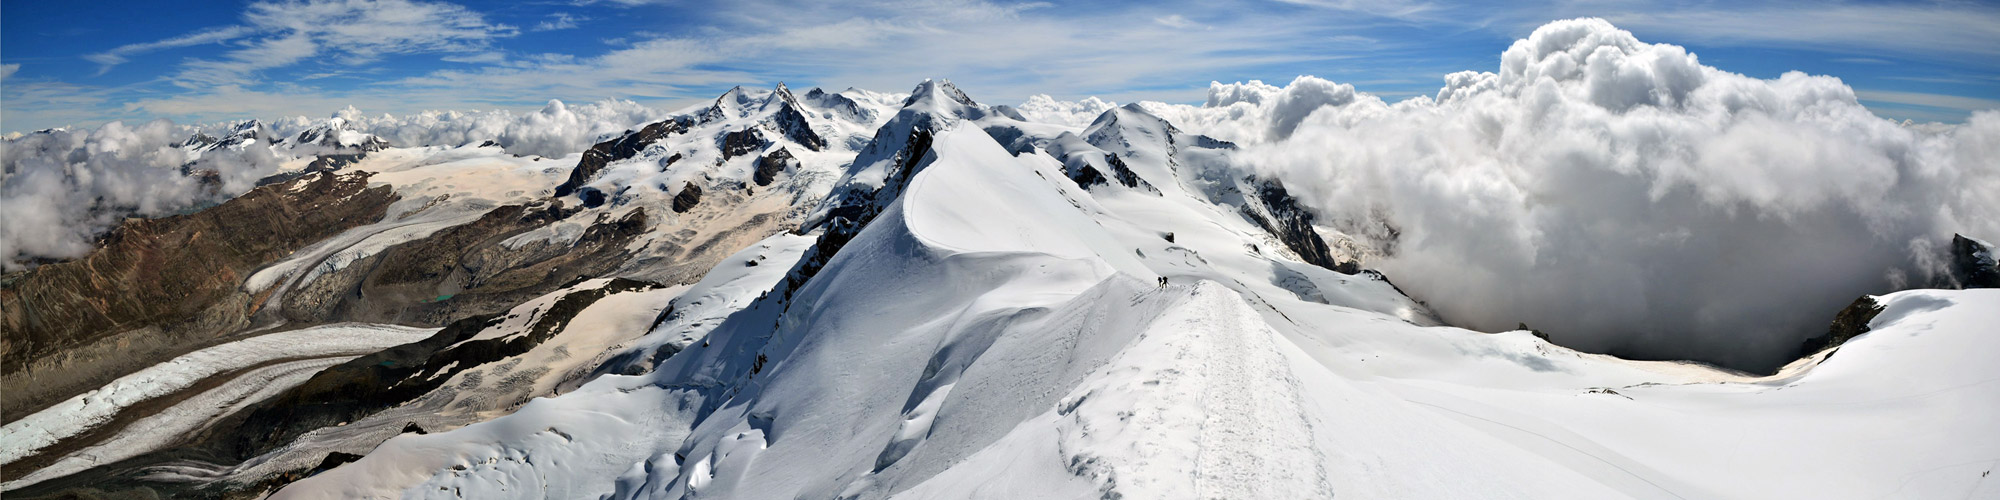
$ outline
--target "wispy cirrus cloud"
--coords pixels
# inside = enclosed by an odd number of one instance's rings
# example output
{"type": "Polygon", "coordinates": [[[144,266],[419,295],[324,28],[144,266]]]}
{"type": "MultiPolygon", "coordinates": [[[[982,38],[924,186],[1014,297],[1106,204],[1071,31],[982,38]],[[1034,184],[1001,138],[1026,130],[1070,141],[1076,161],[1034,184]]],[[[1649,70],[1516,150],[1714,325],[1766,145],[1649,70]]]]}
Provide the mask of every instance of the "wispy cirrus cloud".
{"type": "MultiPolygon", "coordinates": [[[[1700,42],[1703,57],[1727,47],[1802,47],[1823,52],[1826,60],[1881,73],[1857,86],[1893,91],[1956,92],[1976,98],[1997,98],[1992,80],[1942,81],[1882,79],[1993,74],[2000,49],[2000,8],[1961,3],[1797,3],[1786,1],[1679,5],[1620,0],[1479,4],[1447,0],[1274,0],[1248,5],[1217,5],[1186,0],[1065,4],[1003,0],[869,0],[830,2],[747,0],[696,6],[681,1],[621,0],[469,7],[437,0],[261,0],[242,10],[236,22],[82,55],[105,80],[70,79],[78,89],[152,70],[150,86],[107,100],[115,108],[95,115],[156,116],[176,99],[207,103],[206,120],[252,110],[208,97],[225,87],[278,95],[336,96],[392,112],[469,106],[531,108],[551,99],[631,98],[667,106],[707,99],[729,85],[801,84],[898,90],[926,77],[950,77],[982,99],[1007,101],[1045,93],[1068,99],[1094,95],[1113,100],[1197,101],[1209,80],[1286,79],[1305,73],[1362,85],[1366,91],[1395,98],[1432,94],[1445,73],[1489,69],[1491,55],[1549,19],[1600,15],[1656,41],[1700,42]],[[174,51],[175,63],[139,66],[129,61],[174,51]],[[588,23],[590,37],[565,37],[541,32],[578,29],[588,23]]],[[[50,81],[40,65],[9,85],[50,81]]],[[[1731,69],[1756,75],[1800,68],[1731,69]]],[[[7,88],[9,111],[25,105],[7,88]]],[[[289,113],[321,114],[302,105],[289,113]]]]}
{"type": "Polygon", "coordinates": [[[101,65],[98,74],[104,74],[116,66],[128,62],[131,57],[159,50],[230,41],[250,35],[256,31],[252,27],[238,25],[203,29],[188,34],[162,40],[124,45],[108,51],[85,55],[84,58],[101,65]]]}
{"type": "Polygon", "coordinates": [[[290,0],[253,3],[245,10],[240,24],[202,29],[187,34],[161,40],[124,45],[105,52],[86,55],[86,59],[101,64],[100,75],[140,55],[166,49],[213,43],[229,42],[238,46],[217,57],[191,59],[181,64],[178,72],[166,78],[182,87],[207,87],[253,83],[259,71],[293,66],[319,57],[343,65],[365,64],[389,54],[477,52],[487,49],[492,41],[518,34],[517,27],[487,22],[482,14],[457,4],[411,0],[290,0]]]}
{"type": "Polygon", "coordinates": [[[580,22],[589,21],[588,17],[575,16],[569,13],[558,13],[550,15],[548,19],[536,24],[531,31],[552,31],[578,28],[580,22]]]}

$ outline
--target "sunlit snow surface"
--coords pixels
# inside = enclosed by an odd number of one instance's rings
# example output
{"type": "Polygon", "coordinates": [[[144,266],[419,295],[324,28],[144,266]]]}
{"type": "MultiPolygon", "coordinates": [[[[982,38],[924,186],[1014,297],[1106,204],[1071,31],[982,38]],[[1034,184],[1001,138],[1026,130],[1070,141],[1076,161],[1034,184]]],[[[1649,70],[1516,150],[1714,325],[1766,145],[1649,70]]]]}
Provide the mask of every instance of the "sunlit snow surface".
{"type": "MultiPolygon", "coordinates": [[[[1626,361],[1554,347],[1524,332],[1489,334],[1412,323],[1411,306],[1384,283],[1303,267],[1318,294],[1279,287],[1273,258],[1249,250],[1251,227],[1191,199],[1135,191],[1084,192],[1061,177],[1060,163],[1038,153],[1012,156],[980,129],[962,124],[937,132],[935,162],[781,311],[776,301],[752,301],[650,374],[605,376],[561,397],[534,400],[513,414],[446,433],[396,436],[357,462],[290,485],[280,498],[830,498],[1296,498],[1332,495],[1366,498],[1929,498],[2000,495],[1984,475],[2000,457],[1995,367],[1984,358],[2000,348],[1989,327],[2000,319],[2000,291],[1912,291],[1885,296],[1873,332],[1770,378],[1748,378],[1688,365],[1626,361]],[[1171,227],[1179,236],[1168,244],[1156,232],[1171,227]],[[1175,280],[1163,289],[1151,281],[1160,274],[1175,280]]],[[[665,324],[652,335],[685,338],[665,324]]]]}
{"type": "MultiPolygon", "coordinates": [[[[1872,332],[1759,378],[1687,363],[1629,361],[1557,347],[1525,331],[1488,334],[1450,327],[1378,275],[1336,273],[1310,264],[1251,218],[1270,214],[1256,190],[1272,178],[1270,154],[1187,131],[1258,143],[1299,133],[1298,164],[1326,160],[1329,146],[1422,188],[1478,188],[1462,175],[1427,175],[1394,158],[1437,149],[1385,141],[1383,156],[1328,130],[1429,140],[1433,135],[1373,125],[1382,116],[1434,117],[1458,101],[1501,98],[1499,75],[1458,73],[1438,95],[1391,105],[1323,80],[1302,78],[1289,87],[1217,84],[1206,108],[1033,100],[1019,108],[978,106],[945,82],[927,81],[909,95],[851,90],[796,99],[786,90],[735,90],[682,116],[702,116],[691,129],[608,165],[584,184],[610,199],[569,220],[519,234],[505,244],[568,243],[591,221],[645,207],[655,224],[626,250],[659,256],[667,233],[725,234],[757,214],[804,224],[735,251],[691,284],[607,295],[528,353],[454,376],[453,388],[336,428],[320,429],[227,473],[254,478],[311,467],[333,450],[366,457],[283,488],[277,498],[1818,498],[2000,498],[1989,473],[2000,464],[2000,382],[1999,291],[1918,290],[1885,295],[1872,332]],[[815,275],[794,290],[789,279],[830,230],[823,223],[858,198],[882,210],[815,275]],[[781,136],[768,119],[791,102],[827,145],[810,149],[781,136]],[[750,187],[758,157],[783,146],[800,161],[769,186],[750,187]],[[773,141],[751,154],[724,154],[722,135],[761,126],[773,141]],[[683,214],[666,206],[685,184],[707,186],[702,207],[683,214]],[[542,370],[517,389],[477,381],[522,365],[542,370]],[[1085,169],[1109,178],[1121,167],[1142,183],[1072,181],[1085,169]],[[930,134],[929,149],[908,149],[918,128],[930,134]],[[435,434],[400,434],[399,427],[420,421],[435,434]]],[[[514,157],[496,147],[389,148],[352,165],[401,197],[385,218],[303,250],[251,278],[245,287],[274,295],[390,247],[475,218],[498,205],[541,201],[580,158],[514,157]]],[[[158,383],[114,385],[63,405],[6,427],[7,461],[109,418],[125,406],[241,365],[158,383]]],[[[177,433],[299,380],[323,359],[262,366],[140,423],[177,433]]],[[[1789,75],[1774,81],[1710,75],[1723,84],[1840,88],[1787,106],[1834,110],[1895,138],[1919,134],[1866,114],[1836,80],[1789,75]]],[[[1497,299],[1490,286],[1522,279],[1471,258],[1389,277],[1497,299]]],[[[1548,69],[1574,73],[1521,101],[1601,111],[1633,107],[1557,58],[1548,69]]],[[[478,339],[519,336],[563,294],[606,285],[594,279],[520,304],[478,339]]],[[[158,436],[126,432],[39,476],[166,445],[158,436]]],[[[1367,196],[1411,191],[1337,178],[1292,190],[1366,208],[1367,196]]],[[[1581,20],[1533,40],[1578,30],[1692,68],[1694,59],[1581,20]]],[[[1310,229],[1336,243],[1380,229],[1436,246],[1440,240],[1324,218],[1310,229]]],[[[1468,157],[1435,165],[1482,168],[1523,163],[1486,160],[1477,135],[1441,135],[1468,157]]],[[[1452,237],[1485,243],[1506,226],[1447,216],[1452,237]]],[[[1843,269],[1864,265],[1822,245],[1772,245],[1786,256],[1805,248],[1843,269]]],[[[1775,317],[1766,305],[1719,294],[1708,299],[1775,317]]],[[[614,275],[654,272],[664,264],[635,257],[614,275]]],[[[1508,143],[1533,157],[1549,149],[1532,134],[1508,143]]],[[[1789,305],[1793,296],[1726,290],[1789,305]]],[[[1651,107],[1615,116],[1659,118],[1651,107]]],[[[1682,332],[1734,339],[1736,331],[1682,332]]],[[[1977,117],[1964,134],[1992,129],[1977,117]]],[[[1483,132],[1542,130],[1494,125],[1483,132]]]]}

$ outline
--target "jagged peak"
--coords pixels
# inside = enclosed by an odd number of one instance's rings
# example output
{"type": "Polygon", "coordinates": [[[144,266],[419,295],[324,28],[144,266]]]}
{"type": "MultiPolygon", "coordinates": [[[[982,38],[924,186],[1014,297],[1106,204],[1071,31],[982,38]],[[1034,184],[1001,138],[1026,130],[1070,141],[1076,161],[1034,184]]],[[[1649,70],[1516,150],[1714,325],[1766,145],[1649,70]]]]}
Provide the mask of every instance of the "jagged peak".
{"type": "Polygon", "coordinates": [[[732,118],[745,105],[749,103],[750,99],[745,89],[741,85],[732,87],[721,94],[715,99],[711,106],[702,112],[703,121],[711,121],[732,118]]]}
{"type": "Polygon", "coordinates": [[[764,109],[771,110],[773,105],[784,106],[790,106],[796,109],[802,108],[797,98],[783,82],[778,82],[769,96],[765,99],[764,109]]]}
{"type": "Polygon", "coordinates": [[[942,105],[941,99],[947,99],[961,106],[970,107],[975,107],[979,105],[947,79],[927,79],[914,89],[909,97],[904,100],[904,107],[910,107],[922,103],[934,103],[942,105]]]}
{"type": "Polygon", "coordinates": [[[350,120],[342,116],[354,116],[353,106],[349,108],[322,122],[299,132],[292,137],[290,144],[293,148],[310,145],[341,149],[357,148],[365,152],[379,151],[391,146],[380,137],[352,129],[350,120]]]}

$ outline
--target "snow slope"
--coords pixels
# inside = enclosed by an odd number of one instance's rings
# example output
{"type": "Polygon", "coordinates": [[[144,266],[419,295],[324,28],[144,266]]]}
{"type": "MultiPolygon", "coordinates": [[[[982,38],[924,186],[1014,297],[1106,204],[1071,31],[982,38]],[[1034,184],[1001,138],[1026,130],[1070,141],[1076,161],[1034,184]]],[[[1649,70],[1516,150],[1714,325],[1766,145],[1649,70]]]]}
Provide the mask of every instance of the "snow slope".
{"type": "MultiPolygon", "coordinates": [[[[1268,141],[1328,126],[1325,109],[1383,104],[1351,88],[1303,78],[1291,87],[1219,85],[1201,113],[1158,104],[1060,103],[1041,95],[1018,108],[980,104],[945,80],[927,80],[907,94],[738,89],[553,163],[484,146],[381,149],[353,163],[402,197],[383,220],[322,242],[252,276],[245,288],[283,293],[389,248],[477,218],[503,203],[579,207],[574,215],[507,237],[503,246],[569,245],[590,225],[644,209],[650,218],[611,274],[579,280],[475,322],[382,387],[420,386],[422,393],[299,437],[240,465],[174,463],[150,470],[167,481],[251,483],[330,465],[338,453],[366,456],[282,487],[273,498],[1379,498],[2000,498],[1990,472],[2000,464],[2000,371],[1988,358],[2000,350],[2000,290],[1914,290],[1883,295],[1868,333],[1759,377],[1693,363],[1631,361],[1558,347],[1531,330],[1489,334],[1447,326],[1430,307],[1357,263],[1392,253],[1399,230],[1382,220],[1323,220],[1277,178],[1248,165],[1259,152],[1176,126],[1163,115],[1227,135],[1238,111],[1265,126],[1228,136],[1268,141]]],[[[172,444],[162,437],[199,428],[331,364],[259,356],[239,366],[212,359],[101,392],[7,426],[7,461],[88,430],[138,400],[175,392],[202,378],[242,369],[231,383],[199,393],[127,431],[7,487],[172,444]]],[[[373,144],[331,122],[320,134],[344,148],[373,144]]],[[[1439,101],[1491,91],[1457,74],[1439,101]]],[[[1431,269],[1431,278],[1501,276],[1477,267],[1431,269]]],[[[1395,109],[1438,105],[1423,97],[1395,109]]]]}
{"type": "MultiPolygon", "coordinates": [[[[1303,264],[1243,214],[1245,184],[1201,170],[1228,148],[1175,147],[1172,133],[1132,109],[1109,111],[1092,133],[1026,122],[984,109],[943,85],[927,82],[878,133],[811,220],[830,220],[856,203],[878,203],[878,212],[819,269],[802,263],[788,279],[732,292],[691,331],[688,318],[659,326],[638,349],[680,347],[651,369],[603,375],[560,397],[537,399],[513,414],[446,433],[391,438],[359,461],[288,486],[278,498],[393,496],[412,498],[1286,498],[1340,496],[1371,498],[1930,498],[2000,494],[1984,476],[2000,461],[2000,443],[1987,428],[2000,411],[1991,386],[2000,376],[1981,356],[2000,347],[1985,327],[2000,319],[2000,291],[1912,291],[1885,296],[1875,331],[1769,378],[1748,377],[1694,365],[1629,361],[1567,350],[1523,332],[1488,334],[1441,326],[1381,278],[1342,274],[1303,264]],[[1079,186],[1047,144],[1117,150],[1157,192],[1115,184],[1079,186]]],[[[790,248],[840,227],[811,226],[806,234],[772,236],[766,246],[790,248]]],[[[747,267],[733,256],[717,272],[747,267]]]]}

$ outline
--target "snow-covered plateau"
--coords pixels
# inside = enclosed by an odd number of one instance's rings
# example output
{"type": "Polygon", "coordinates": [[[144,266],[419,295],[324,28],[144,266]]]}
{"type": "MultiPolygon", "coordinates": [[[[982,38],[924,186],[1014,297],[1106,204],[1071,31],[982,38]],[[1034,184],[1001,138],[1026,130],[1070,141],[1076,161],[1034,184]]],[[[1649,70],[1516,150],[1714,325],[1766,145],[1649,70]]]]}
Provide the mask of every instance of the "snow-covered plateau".
{"type": "MultiPolygon", "coordinates": [[[[7,497],[616,499],[1411,498],[1873,499],[2000,498],[2000,296],[1991,243],[1952,234],[2000,235],[2000,112],[1981,112],[1957,127],[1898,124],[1869,115],[1839,80],[1795,74],[1764,81],[1701,66],[1678,46],[1646,44],[1598,19],[1553,22],[1505,51],[1500,73],[1453,73],[1439,94],[1393,103],[1309,76],[1287,85],[1215,84],[1204,106],[1033,98],[1020,107],[982,104],[946,80],[926,80],[908,93],[735,88],[708,104],[667,113],[613,110],[633,121],[579,150],[560,147],[567,133],[451,131],[448,143],[348,113],[283,137],[254,120],[175,145],[191,166],[247,154],[254,166],[208,173],[221,210],[255,200],[296,212],[346,213],[319,238],[270,250],[252,264],[187,261],[230,280],[217,290],[171,294],[190,314],[149,313],[77,340],[40,341],[64,315],[37,283],[99,280],[146,231],[125,229],[89,256],[8,274],[8,316],[9,343],[28,330],[53,353],[82,353],[159,331],[194,340],[158,346],[162,361],[6,419],[0,434],[7,497]],[[1771,156],[1814,157],[1849,176],[1800,185],[1823,175],[1771,156]],[[1603,352],[1685,353],[1704,362],[1623,359],[1603,352]],[[1858,249],[1810,230],[1874,231],[1858,249]]],[[[58,136],[9,140],[9,163],[29,145],[82,139],[58,136]]],[[[146,227],[170,235],[200,210],[146,227]]],[[[76,303],[117,304],[128,295],[85,295],[76,303]]]]}

